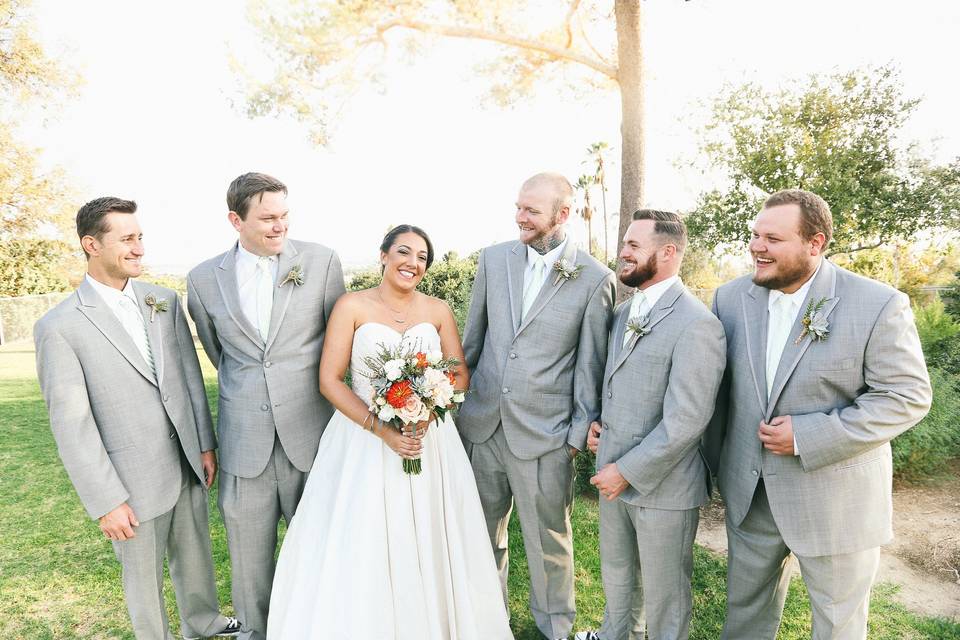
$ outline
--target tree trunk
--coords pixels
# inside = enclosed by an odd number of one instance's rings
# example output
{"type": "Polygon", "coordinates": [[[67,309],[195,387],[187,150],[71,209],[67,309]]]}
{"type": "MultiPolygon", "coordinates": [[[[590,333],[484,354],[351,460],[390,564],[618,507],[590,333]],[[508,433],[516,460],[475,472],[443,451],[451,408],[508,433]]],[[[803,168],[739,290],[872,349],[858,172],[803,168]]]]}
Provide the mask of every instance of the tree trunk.
{"type": "MultiPolygon", "coordinates": [[[[615,11],[618,46],[618,80],[620,88],[622,111],[621,136],[621,198],[617,242],[619,254],[619,244],[631,221],[633,212],[643,205],[644,144],[643,71],[641,21],[641,0],[615,0],[615,11]]],[[[627,288],[618,282],[618,301],[628,294],[627,288]]]]}

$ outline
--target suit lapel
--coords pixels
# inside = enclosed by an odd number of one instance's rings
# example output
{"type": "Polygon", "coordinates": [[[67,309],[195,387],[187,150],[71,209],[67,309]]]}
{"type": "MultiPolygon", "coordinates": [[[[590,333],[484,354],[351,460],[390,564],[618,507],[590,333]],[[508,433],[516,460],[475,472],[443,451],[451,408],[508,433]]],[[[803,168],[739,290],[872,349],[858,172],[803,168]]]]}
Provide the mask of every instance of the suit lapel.
{"type": "Polygon", "coordinates": [[[277,259],[279,264],[277,286],[274,291],[269,332],[264,350],[268,350],[275,340],[279,331],[293,292],[298,285],[291,281],[280,286],[294,265],[300,260],[298,252],[289,240],[284,243],[284,248],[277,259]]]}
{"type": "MultiPolygon", "coordinates": [[[[150,345],[150,350],[154,360],[158,385],[162,384],[164,367],[163,348],[161,322],[161,318],[164,314],[169,312],[169,306],[167,312],[156,312],[153,317],[153,322],[150,321],[152,310],[144,301],[146,295],[150,292],[145,284],[134,281],[133,288],[141,313],[144,318],[150,345]]],[[[168,306],[172,302],[167,300],[168,306]]]]}
{"type": "Polygon", "coordinates": [[[523,282],[524,271],[526,266],[526,245],[518,241],[512,248],[507,257],[508,291],[510,303],[510,310],[512,321],[512,326],[516,332],[519,327],[522,308],[523,282]]]}
{"type": "MultiPolygon", "coordinates": [[[[654,327],[672,313],[676,302],[685,289],[682,283],[678,281],[669,287],[663,294],[650,312],[651,320],[648,327],[652,334],[654,327]]],[[[650,333],[641,338],[636,334],[632,334],[630,339],[626,345],[620,352],[610,372],[611,377],[627,359],[641,339],[649,339],[650,333]]],[[[626,316],[629,312],[629,303],[625,303],[625,310],[623,316],[624,332],[627,320],[626,316]]],[[[621,333],[621,344],[623,334],[621,333]]]]}
{"type": "Polygon", "coordinates": [[[821,311],[827,318],[831,314],[839,299],[836,295],[836,269],[824,258],[816,278],[811,285],[806,297],[803,301],[780,359],[769,399],[766,406],[765,415],[768,421],[771,417],[776,404],[787,382],[801,359],[813,341],[812,336],[809,334],[797,344],[797,340],[803,329],[802,321],[811,300],[815,303],[822,299],[827,299],[821,311]]]}
{"type": "Polygon", "coordinates": [[[79,303],[78,309],[106,338],[135,369],[146,379],[156,386],[157,382],[140,352],[129,335],[111,310],[84,278],[77,291],[79,303]]]}
{"type": "Polygon", "coordinates": [[[264,349],[264,343],[255,327],[250,324],[242,310],[240,303],[236,274],[236,244],[232,249],[225,254],[223,259],[215,272],[216,278],[222,299],[229,315],[245,335],[259,348],[264,349]]]}
{"type": "Polygon", "coordinates": [[[766,399],[766,346],[768,326],[768,308],[769,290],[752,284],[748,289],[741,294],[742,309],[747,352],[760,410],[764,412],[767,404],[766,399]]]}
{"type": "MultiPolygon", "coordinates": [[[[519,326],[517,334],[521,333],[544,308],[553,297],[567,281],[556,273],[552,265],[546,265],[546,279],[537,297],[534,301],[528,313],[519,326]]],[[[566,245],[560,259],[572,265],[576,265],[577,249],[572,240],[568,238],[566,245]]]]}

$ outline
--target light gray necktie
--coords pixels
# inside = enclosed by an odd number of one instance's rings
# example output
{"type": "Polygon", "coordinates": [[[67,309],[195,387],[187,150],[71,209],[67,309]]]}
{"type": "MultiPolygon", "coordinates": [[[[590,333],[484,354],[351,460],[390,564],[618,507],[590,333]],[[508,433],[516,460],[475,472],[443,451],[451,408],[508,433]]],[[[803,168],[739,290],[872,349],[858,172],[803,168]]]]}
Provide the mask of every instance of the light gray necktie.
{"type": "Polygon", "coordinates": [[[770,306],[766,355],[766,383],[768,399],[772,391],[774,380],[781,358],[782,354],[787,342],[792,324],[790,317],[790,302],[787,295],[779,295],[770,306]]]}
{"type": "Polygon", "coordinates": [[[537,256],[534,263],[530,277],[524,290],[522,307],[521,320],[525,319],[528,313],[539,293],[544,281],[545,264],[542,256],[537,256]]]}
{"type": "Polygon", "coordinates": [[[122,325],[132,339],[156,379],[156,368],[145,323],[137,303],[123,294],[120,298],[120,308],[123,313],[122,325]]]}
{"type": "MultiPolygon", "coordinates": [[[[640,319],[647,310],[646,297],[643,291],[638,290],[635,293],[631,302],[628,318],[628,322],[635,319],[640,319]]],[[[625,347],[633,336],[633,333],[628,327],[625,331],[623,339],[623,346],[625,347]]]]}
{"type": "Polygon", "coordinates": [[[273,285],[272,258],[267,256],[258,257],[257,266],[257,325],[260,336],[266,342],[269,333],[274,289],[273,285]]]}

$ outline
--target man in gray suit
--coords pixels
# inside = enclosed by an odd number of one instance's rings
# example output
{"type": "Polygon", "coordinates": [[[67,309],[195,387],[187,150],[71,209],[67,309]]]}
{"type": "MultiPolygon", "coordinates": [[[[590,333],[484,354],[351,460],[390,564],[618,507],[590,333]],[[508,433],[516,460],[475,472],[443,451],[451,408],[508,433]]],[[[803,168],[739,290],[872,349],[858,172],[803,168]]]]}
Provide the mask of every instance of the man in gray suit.
{"type": "Polygon", "coordinates": [[[221,476],[217,501],[225,522],[233,570],[232,592],[234,605],[244,625],[240,637],[261,640],[265,637],[280,516],[288,522],[293,517],[332,408],[319,392],[319,364],[327,320],[345,285],[338,257],[331,249],[317,244],[288,240],[287,187],[274,177],[251,172],[234,179],[227,191],[228,217],[240,238],[228,251],[195,267],[188,275],[188,306],[204,349],[218,371],[219,387],[218,435],[221,447],[221,476]]]}
{"type": "Polygon", "coordinates": [[[600,549],[602,574],[606,604],[601,631],[578,633],[577,640],[624,640],[649,636],[658,640],[686,639],[689,635],[692,600],[693,545],[698,525],[699,507],[710,500],[709,472],[698,445],[713,413],[715,396],[725,367],[726,350],[723,326],[698,299],[688,292],[678,276],[687,240],[683,219],[675,213],[652,210],[638,210],[624,237],[619,278],[625,285],[637,288],[632,298],[617,307],[610,336],[602,399],[601,421],[592,423],[587,445],[597,454],[597,475],[590,480],[600,491],[600,549]]]}
{"type": "Polygon", "coordinates": [[[77,212],[77,231],[88,262],[88,272],[76,292],[42,317],[34,328],[38,374],[60,456],[84,507],[112,544],[122,568],[123,588],[135,636],[141,640],[171,640],[163,594],[163,563],[167,557],[185,639],[217,635],[236,636],[240,624],[219,614],[208,525],[207,492],[216,475],[215,439],[197,356],[181,305],[174,290],[133,281],[142,271],[143,244],[134,202],[106,196],[87,203],[77,212]]]}
{"type": "Polygon", "coordinates": [[[565,638],[571,631],[575,615],[572,535],[570,523],[575,455],[585,447],[589,425],[600,413],[599,395],[615,288],[613,273],[568,239],[564,229],[573,203],[573,188],[563,176],[542,172],[523,183],[516,205],[516,221],[521,233],[519,240],[492,246],[481,253],[464,335],[464,352],[471,379],[470,392],[460,410],[458,424],[471,459],[506,600],[508,560],[507,522],[516,500],[531,579],[530,606],[537,626],[546,638],[565,638]]]}
{"type": "Polygon", "coordinates": [[[931,388],[907,296],[887,286],[841,269],[822,258],[832,236],[832,217],[827,203],[814,193],[788,189],[768,197],[754,224],[750,246],[755,272],[718,288],[712,308],[724,325],[728,349],[728,367],[707,436],[710,466],[718,471],[719,487],[726,503],[729,546],[727,617],[722,637],[733,639],[773,639],[777,633],[790,577],[785,560],[791,552],[796,555],[811,601],[814,638],[866,638],[869,594],[879,560],[879,546],[891,540],[891,452],[889,441],[921,420],[930,406],[931,388]]]}

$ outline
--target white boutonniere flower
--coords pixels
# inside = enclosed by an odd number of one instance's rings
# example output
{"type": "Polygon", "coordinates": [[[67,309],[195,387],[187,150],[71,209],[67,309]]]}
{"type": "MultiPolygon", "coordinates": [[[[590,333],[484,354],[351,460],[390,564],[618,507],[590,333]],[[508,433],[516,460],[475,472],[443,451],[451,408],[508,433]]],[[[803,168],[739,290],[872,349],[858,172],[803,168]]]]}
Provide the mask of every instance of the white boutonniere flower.
{"type": "Polygon", "coordinates": [[[628,319],[627,324],[627,331],[633,334],[632,341],[635,341],[647,335],[651,332],[651,321],[650,316],[648,313],[647,315],[635,316],[628,319]]]}
{"type": "Polygon", "coordinates": [[[150,322],[153,323],[157,312],[166,312],[169,308],[169,302],[163,298],[158,298],[152,293],[148,293],[144,299],[144,303],[151,308],[150,322]]]}
{"type": "Polygon", "coordinates": [[[553,268],[557,273],[554,285],[560,282],[561,279],[565,280],[575,280],[579,275],[583,268],[583,265],[574,265],[565,259],[560,259],[554,263],[553,268]]]}
{"type": "Polygon", "coordinates": [[[284,279],[280,283],[277,287],[281,287],[288,282],[293,282],[295,286],[299,286],[304,285],[305,280],[303,267],[299,264],[292,267],[284,279]]]}
{"type": "Polygon", "coordinates": [[[827,339],[830,331],[828,322],[826,316],[822,313],[822,309],[828,298],[822,298],[815,303],[812,299],[808,304],[807,308],[801,322],[803,329],[796,339],[794,344],[798,344],[809,334],[813,341],[823,341],[827,339]]]}

